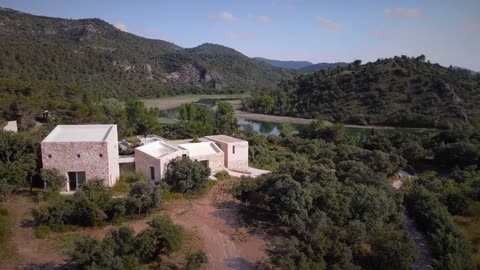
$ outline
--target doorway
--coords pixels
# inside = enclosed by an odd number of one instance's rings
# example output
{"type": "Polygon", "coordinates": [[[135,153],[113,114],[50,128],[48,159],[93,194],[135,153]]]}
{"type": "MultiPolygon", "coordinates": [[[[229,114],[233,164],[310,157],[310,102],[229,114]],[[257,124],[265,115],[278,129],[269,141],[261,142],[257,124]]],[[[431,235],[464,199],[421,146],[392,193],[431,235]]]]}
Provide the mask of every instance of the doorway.
{"type": "Polygon", "coordinates": [[[81,187],[86,181],[86,176],[84,171],[80,171],[76,172],[68,172],[69,185],[69,189],[70,191],[74,191],[81,187]]]}
{"type": "Polygon", "coordinates": [[[208,168],[209,166],[209,160],[203,160],[199,162],[205,167],[208,168]]]}

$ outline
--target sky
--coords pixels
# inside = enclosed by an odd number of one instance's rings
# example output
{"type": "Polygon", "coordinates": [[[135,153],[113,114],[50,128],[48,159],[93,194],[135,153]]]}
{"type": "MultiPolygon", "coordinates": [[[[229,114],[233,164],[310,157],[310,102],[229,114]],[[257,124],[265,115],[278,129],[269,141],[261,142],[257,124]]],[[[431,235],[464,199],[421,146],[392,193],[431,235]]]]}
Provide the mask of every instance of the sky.
{"type": "Polygon", "coordinates": [[[313,62],[349,62],[359,59],[365,62],[397,55],[417,56],[423,54],[433,63],[438,63],[445,66],[453,65],[480,71],[480,0],[334,0],[171,0],[139,0],[133,1],[113,0],[0,0],[0,6],[14,9],[37,15],[76,19],[81,18],[100,18],[123,30],[143,37],[166,40],[183,47],[194,47],[206,42],[220,44],[233,48],[251,57],[262,57],[281,60],[305,60],[313,62]]]}

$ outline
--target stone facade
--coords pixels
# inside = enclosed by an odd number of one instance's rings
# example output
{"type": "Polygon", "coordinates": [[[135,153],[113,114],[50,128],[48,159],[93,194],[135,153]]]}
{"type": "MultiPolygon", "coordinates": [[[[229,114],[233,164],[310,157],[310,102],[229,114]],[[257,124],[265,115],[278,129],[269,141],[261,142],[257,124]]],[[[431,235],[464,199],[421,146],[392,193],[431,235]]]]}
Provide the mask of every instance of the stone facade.
{"type": "Polygon", "coordinates": [[[224,153],[220,152],[215,154],[204,155],[190,156],[191,159],[194,160],[202,162],[203,161],[208,161],[208,166],[211,170],[211,174],[215,174],[223,170],[224,170],[224,153]]]}
{"type": "Polygon", "coordinates": [[[135,167],[137,172],[142,173],[147,180],[157,182],[164,178],[166,174],[168,164],[172,160],[185,154],[185,151],[177,151],[166,155],[161,157],[154,157],[136,149],[135,152],[135,167]],[[154,167],[155,173],[155,178],[151,179],[150,167],[154,167]]]}
{"type": "Polygon", "coordinates": [[[216,140],[210,137],[206,137],[208,138],[216,143],[220,147],[224,154],[224,166],[229,169],[233,171],[242,172],[248,172],[248,141],[227,142],[216,140]]]}
{"type": "Polygon", "coordinates": [[[64,141],[44,140],[41,144],[41,149],[43,168],[50,169],[57,169],[66,179],[66,183],[64,191],[71,191],[68,176],[68,172],[85,172],[86,181],[96,178],[103,179],[106,186],[112,187],[120,176],[118,158],[118,139],[116,125],[115,128],[111,128],[102,140],[96,141],[64,141]]]}

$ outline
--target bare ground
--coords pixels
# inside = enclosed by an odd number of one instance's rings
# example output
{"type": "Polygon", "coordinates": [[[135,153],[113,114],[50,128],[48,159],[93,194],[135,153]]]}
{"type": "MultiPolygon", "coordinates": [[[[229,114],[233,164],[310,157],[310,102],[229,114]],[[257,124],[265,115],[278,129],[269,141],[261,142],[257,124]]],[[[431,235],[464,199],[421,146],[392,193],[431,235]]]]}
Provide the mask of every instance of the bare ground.
{"type": "MultiPolygon", "coordinates": [[[[144,219],[127,222],[121,225],[132,227],[137,233],[148,227],[148,223],[155,215],[166,214],[170,216],[175,223],[182,225],[190,236],[181,252],[173,255],[171,259],[176,263],[183,262],[183,258],[186,253],[202,249],[210,259],[206,269],[255,269],[258,262],[268,260],[265,251],[265,233],[260,230],[249,231],[242,224],[239,212],[242,205],[230,195],[229,191],[232,184],[231,180],[216,185],[206,194],[197,199],[191,200],[178,200],[166,203],[163,210],[152,216],[144,219]]],[[[34,225],[30,210],[34,205],[31,199],[25,196],[15,196],[7,205],[15,221],[15,225],[13,229],[12,243],[16,248],[16,255],[5,262],[0,263],[0,269],[41,269],[68,268],[69,256],[65,249],[71,248],[71,243],[65,242],[67,237],[72,241],[71,236],[88,235],[96,238],[102,239],[108,231],[116,226],[109,226],[76,230],[75,232],[60,234],[51,234],[45,239],[37,239],[34,235],[34,225]]]]}

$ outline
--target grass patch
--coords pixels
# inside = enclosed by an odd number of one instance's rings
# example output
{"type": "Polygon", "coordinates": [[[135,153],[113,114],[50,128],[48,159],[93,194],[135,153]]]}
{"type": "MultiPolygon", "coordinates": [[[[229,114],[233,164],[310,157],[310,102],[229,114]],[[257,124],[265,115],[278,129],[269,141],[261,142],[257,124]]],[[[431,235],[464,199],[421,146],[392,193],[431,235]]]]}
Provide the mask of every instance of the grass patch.
{"type": "Polygon", "coordinates": [[[467,239],[471,241],[472,245],[472,256],[474,259],[477,269],[480,269],[480,221],[478,218],[472,217],[458,216],[454,216],[455,223],[457,224],[464,235],[467,239]]]}
{"type": "Polygon", "coordinates": [[[78,232],[66,232],[68,233],[64,233],[56,235],[54,239],[54,243],[50,246],[56,250],[69,253],[73,251],[75,246],[75,243],[82,239],[88,237],[78,232]]]}

